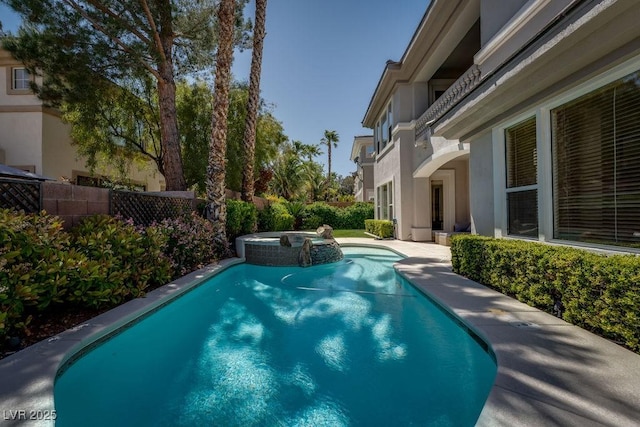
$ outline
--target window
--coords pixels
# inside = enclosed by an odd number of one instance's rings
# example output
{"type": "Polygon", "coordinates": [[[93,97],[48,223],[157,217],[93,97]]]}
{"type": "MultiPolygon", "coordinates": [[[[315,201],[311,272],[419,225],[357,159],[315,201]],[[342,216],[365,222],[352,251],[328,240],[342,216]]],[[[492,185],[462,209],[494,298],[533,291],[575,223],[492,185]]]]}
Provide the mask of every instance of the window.
{"type": "Polygon", "coordinates": [[[389,220],[393,219],[394,215],[393,210],[393,189],[392,182],[389,182],[377,188],[378,197],[377,200],[377,219],[385,220],[389,220]]]}
{"type": "Polygon", "coordinates": [[[30,82],[31,78],[29,72],[24,68],[12,68],[12,75],[11,90],[30,90],[30,82]]]}
{"type": "Polygon", "coordinates": [[[382,148],[386,147],[387,144],[389,140],[388,124],[387,119],[387,115],[385,111],[381,119],[381,146],[382,148]]]}
{"type": "Polygon", "coordinates": [[[375,144],[378,153],[384,149],[391,141],[393,124],[392,105],[393,104],[389,103],[385,111],[378,122],[376,122],[374,133],[374,138],[375,144]]]}
{"type": "Polygon", "coordinates": [[[527,237],[538,237],[537,165],[536,134],[536,120],[535,116],[505,130],[506,155],[507,207],[507,233],[513,235],[527,237]]]}
{"type": "Polygon", "coordinates": [[[637,162],[640,157],[640,71],[636,71],[599,89],[551,110],[551,130],[552,138],[554,238],[566,240],[624,246],[640,247],[640,169],[637,162]]]}
{"type": "Polygon", "coordinates": [[[365,154],[366,158],[371,158],[373,157],[375,152],[374,147],[373,145],[367,145],[365,149],[365,154]]]}
{"type": "Polygon", "coordinates": [[[393,104],[389,103],[387,109],[387,118],[388,134],[389,140],[390,142],[392,138],[393,122],[393,118],[392,105],[393,104]]]}

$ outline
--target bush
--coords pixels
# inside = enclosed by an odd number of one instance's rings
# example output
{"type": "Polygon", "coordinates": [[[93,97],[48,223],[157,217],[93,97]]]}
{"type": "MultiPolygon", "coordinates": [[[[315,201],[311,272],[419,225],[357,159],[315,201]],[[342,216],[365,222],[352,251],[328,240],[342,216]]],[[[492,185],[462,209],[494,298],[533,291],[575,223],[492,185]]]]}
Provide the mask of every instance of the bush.
{"type": "Polygon", "coordinates": [[[342,229],[365,229],[365,220],[374,218],[374,209],[372,203],[359,202],[349,206],[338,210],[338,219],[337,228],[342,229]]]}
{"type": "Polygon", "coordinates": [[[164,236],[152,230],[148,233],[141,229],[137,229],[131,222],[127,222],[105,215],[97,215],[84,220],[72,230],[72,244],[76,251],[84,255],[91,261],[96,262],[89,268],[84,268],[72,285],[72,291],[68,296],[68,301],[91,307],[104,307],[117,305],[129,299],[144,295],[147,288],[164,284],[171,279],[169,259],[161,252],[165,241],[164,236]]]}
{"type": "Polygon", "coordinates": [[[283,203],[273,202],[263,209],[258,214],[258,227],[259,231],[284,231],[293,230],[295,219],[288,211],[283,203]]]}
{"type": "Polygon", "coordinates": [[[226,203],[227,211],[226,231],[229,241],[234,241],[235,238],[239,236],[252,233],[256,231],[258,214],[257,210],[254,204],[238,200],[227,199],[226,203]]]}
{"type": "Polygon", "coordinates": [[[32,313],[44,310],[51,305],[63,302],[70,286],[69,275],[74,273],[80,266],[86,263],[86,258],[70,251],[70,237],[62,228],[62,223],[59,218],[47,215],[43,212],[39,214],[28,214],[0,208],[0,338],[6,334],[23,330],[29,322],[32,313]]]}
{"type": "Polygon", "coordinates": [[[163,254],[167,257],[173,270],[173,277],[179,277],[214,261],[229,256],[229,250],[228,241],[217,240],[217,234],[213,223],[193,212],[190,216],[172,219],[166,219],[148,229],[148,233],[153,232],[165,237],[166,242],[162,247],[163,254]]]}
{"type": "Polygon", "coordinates": [[[394,226],[392,221],[386,220],[380,220],[368,219],[364,221],[365,225],[365,231],[376,236],[380,238],[394,238],[394,226]]]}
{"type": "Polygon", "coordinates": [[[319,226],[326,224],[331,226],[335,229],[341,228],[338,219],[338,209],[323,202],[316,202],[306,206],[305,211],[305,220],[303,220],[303,228],[315,230],[319,226]]]}
{"type": "Polygon", "coordinates": [[[514,240],[491,239],[486,237],[457,235],[452,238],[451,248],[453,271],[489,286],[538,308],[553,314],[558,302],[563,309],[561,313],[563,319],[625,345],[636,352],[640,352],[640,258],[630,255],[604,256],[578,249],[552,246],[539,243],[514,240]]]}

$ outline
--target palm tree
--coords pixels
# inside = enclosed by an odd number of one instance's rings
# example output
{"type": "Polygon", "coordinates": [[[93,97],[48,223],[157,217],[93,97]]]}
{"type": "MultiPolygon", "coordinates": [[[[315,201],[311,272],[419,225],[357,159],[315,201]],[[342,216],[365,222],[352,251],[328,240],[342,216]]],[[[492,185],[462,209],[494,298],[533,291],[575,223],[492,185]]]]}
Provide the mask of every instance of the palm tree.
{"type": "Polygon", "coordinates": [[[256,8],[255,25],[253,39],[252,60],[250,74],[249,95],[247,105],[247,112],[243,142],[244,150],[244,163],[242,187],[242,199],[247,202],[253,202],[254,189],[254,172],[255,150],[257,116],[259,104],[261,70],[263,43],[265,35],[265,28],[267,0],[256,0],[256,8]]]}
{"type": "Polygon", "coordinates": [[[322,138],[321,143],[327,146],[328,164],[328,169],[326,185],[328,186],[330,182],[331,177],[332,155],[332,146],[336,148],[339,141],[339,136],[336,131],[325,130],[324,134],[324,138],[322,138]]]}
{"type": "Polygon", "coordinates": [[[225,229],[226,219],[225,184],[225,164],[227,140],[227,118],[229,103],[229,89],[231,77],[231,67],[233,59],[233,51],[235,12],[235,0],[221,0],[218,10],[218,49],[216,62],[213,111],[212,118],[212,133],[210,142],[206,184],[207,192],[207,218],[213,222],[216,235],[215,239],[222,242],[227,242],[225,229]]]}
{"type": "Polygon", "coordinates": [[[304,183],[303,169],[299,158],[292,153],[285,153],[275,161],[273,168],[273,177],[269,184],[271,191],[275,194],[288,200],[293,200],[297,198],[304,183]]]}

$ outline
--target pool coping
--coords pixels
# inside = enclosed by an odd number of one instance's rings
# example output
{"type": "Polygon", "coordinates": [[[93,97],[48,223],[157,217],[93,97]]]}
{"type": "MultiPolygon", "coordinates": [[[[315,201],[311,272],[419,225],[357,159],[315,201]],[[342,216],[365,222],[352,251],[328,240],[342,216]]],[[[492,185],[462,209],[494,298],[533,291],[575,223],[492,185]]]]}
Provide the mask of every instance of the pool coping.
{"type": "MultiPolygon", "coordinates": [[[[640,413],[640,356],[604,339],[456,274],[451,271],[449,248],[435,244],[397,241],[374,241],[362,238],[337,238],[341,245],[385,248],[407,257],[394,265],[396,271],[420,290],[464,323],[489,344],[498,364],[497,377],[477,423],[481,426],[592,425],[635,426],[640,413]]],[[[233,258],[208,266],[152,291],[143,298],[135,299],[62,333],[33,345],[0,361],[0,423],[11,425],[47,426],[55,424],[52,419],[43,419],[54,409],[53,396],[54,383],[59,371],[68,361],[125,325],[155,310],[229,267],[244,262],[243,258],[233,258]],[[17,414],[23,419],[12,419],[17,414]]]]}

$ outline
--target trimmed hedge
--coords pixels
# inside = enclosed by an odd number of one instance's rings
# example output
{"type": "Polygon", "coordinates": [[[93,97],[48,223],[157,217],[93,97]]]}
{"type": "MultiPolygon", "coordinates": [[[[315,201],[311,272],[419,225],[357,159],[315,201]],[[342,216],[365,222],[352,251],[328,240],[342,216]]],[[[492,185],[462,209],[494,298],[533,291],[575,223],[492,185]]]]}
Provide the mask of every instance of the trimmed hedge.
{"type": "Polygon", "coordinates": [[[535,242],[489,238],[478,236],[459,235],[452,237],[451,248],[453,271],[514,297],[521,301],[550,313],[560,314],[565,321],[575,324],[628,347],[635,352],[640,352],[640,257],[629,255],[601,255],[574,248],[553,246],[535,242]]]}
{"type": "Polygon", "coordinates": [[[365,220],[374,218],[374,209],[372,203],[358,202],[343,208],[334,207],[323,202],[316,202],[306,206],[304,216],[302,228],[313,230],[325,224],[331,225],[335,229],[365,229],[365,220]]]}
{"type": "Polygon", "coordinates": [[[286,231],[293,230],[294,227],[295,217],[290,214],[284,204],[279,202],[272,202],[258,213],[258,231],[286,231]]]}
{"type": "Polygon", "coordinates": [[[233,242],[236,237],[243,235],[252,233],[256,231],[258,219],[258,212],[256,207],[254,204],[238,200],[228,199],[226,202],[227,213],[226,228],[226,233],[229,241],[233,242]]]}
{"type": "Polygon", "coordinates": [[[365,223],[365,231],[376,236],[380,238],[394,238],[394,229],[393,222],[388,220],[377,220],[369,219],[364,221],[365,223]]]}

